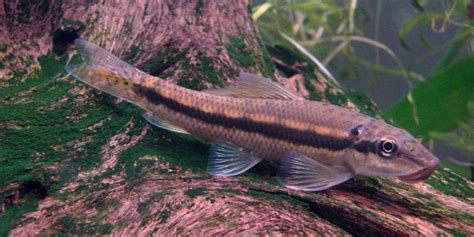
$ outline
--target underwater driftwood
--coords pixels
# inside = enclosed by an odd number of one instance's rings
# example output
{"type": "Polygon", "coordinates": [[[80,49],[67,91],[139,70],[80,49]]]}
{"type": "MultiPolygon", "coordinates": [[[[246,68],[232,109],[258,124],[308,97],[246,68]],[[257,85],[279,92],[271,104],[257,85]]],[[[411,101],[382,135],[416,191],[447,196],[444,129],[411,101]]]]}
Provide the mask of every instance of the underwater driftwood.
{"type": "Polygon", "coordinates": [[[251,19],[248,1],[108,1],[38,1],[33,4],[7,0],[0,7],[0,139],[0,189],[2,205],[0,212],[0,235],[34,235],[59,233],[78,234],[170,234],[181,235],[204,234],[298,234],[333,235],[359,234],[368,235],[399,235],[474,234],[473,184],[445,168],[439,168],[427,182],[411,185],[387,178],[358,178],[323,192],[307,193],[285,189],[274,181],[275,166],[268,162],[259,165],[243,176],[227,178],[211,178],[205,173],[209,144],[193,137],[176,134],[150,127],[141,117],[141,111],[133,106],[98,92],[67,77],[63,67],[70,58],[68,54],[72,40],[78,36],[98,44],[147,72],[189,88],[200,89],[229,84],[240,71],[259,73],[277,80],[307,98],[328,101],[373,115],[378,114],[375,106],[364,97],[344,90],[329,82],[317,72],[315,65],[290,49],[281,46],[265,47],[251,19]],[[284,76],[277,74],[277,68],[284,76]]]}

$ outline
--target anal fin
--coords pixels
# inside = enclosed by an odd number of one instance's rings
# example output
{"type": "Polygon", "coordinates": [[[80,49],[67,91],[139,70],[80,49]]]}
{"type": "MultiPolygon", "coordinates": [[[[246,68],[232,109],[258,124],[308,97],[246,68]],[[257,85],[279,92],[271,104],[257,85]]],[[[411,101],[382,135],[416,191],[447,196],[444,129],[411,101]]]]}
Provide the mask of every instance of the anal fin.
{"type": "Polygon", "coordinates": [[[151,124],[157,127],[158,127],[174,132],[186,134],[189,134],[189,132],[167,120],[161,118],[155,115],[150,112],[147,112],[142,114],[142,116],[151,124]]]}
{"type": "Polygon", "coordinates": [[[302,154],[294,152],[290,152],[280,161],[280,165],[277,174],[277,180],[288,188],[305,191],[321,191],[346,181],[354,176],[350,170],[343,166],[328,166],[302,154]]]}
{"type": "Polygon", "coordinates": [[[213,143],[211,147],[210,155],[208,163],[208,173],[214,176],[233,176],[238,175],[246,171],[254,166],[261,161],[261,159],[247,152],[242,148],[237,147],[224,143],[213,143]]]}

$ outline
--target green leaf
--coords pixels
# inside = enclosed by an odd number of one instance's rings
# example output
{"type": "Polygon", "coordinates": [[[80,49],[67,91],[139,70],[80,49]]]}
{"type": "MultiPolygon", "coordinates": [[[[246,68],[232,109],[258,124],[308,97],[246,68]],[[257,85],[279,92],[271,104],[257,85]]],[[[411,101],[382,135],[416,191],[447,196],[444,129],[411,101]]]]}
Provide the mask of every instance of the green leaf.
{"type": "Polygon", "coordinates": [[[466,29],[463,31],[459,32],[457,36],[456,36],[445,54],[441,60],[439,61],[434,70],[434,72],[443,68],[445,68],[451,64],[459,53],[459,52],[470,38],[472,33],[470,29],[466,29]]]}
{"type": "Polygon", "coordinates": [[[462,59],[462,60],[443,71],[439,71],[424,81],[419,83],[412,91],[414,105],[405,98],[387,110],[385,116],[395,124],[406,129],[415,136],[421,136],[428,138],[430,132],[448,132],[457,127],[460,122],[466,122],[471,116],[468,109],[468,103],[474,101],[474,56],[462,59]],[[414,115],[413,105],[415,106],[418,124],[414,115]]]}
{"type": "Polygon", "coordinates": [[[304,12],[309,12],[320,9],[320,10],[333,11],[339,7],[332,1],[311,1],[309,2],[302,2],[287,4],[283,4],[282,7],[285,8],[298,10],[304,12]]]}

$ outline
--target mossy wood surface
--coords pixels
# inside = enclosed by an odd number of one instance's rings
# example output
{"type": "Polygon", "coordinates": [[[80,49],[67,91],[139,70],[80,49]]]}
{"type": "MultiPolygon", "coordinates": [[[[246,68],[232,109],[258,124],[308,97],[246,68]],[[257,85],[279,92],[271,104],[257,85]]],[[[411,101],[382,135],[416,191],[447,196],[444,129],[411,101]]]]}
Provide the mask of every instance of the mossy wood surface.
{"type": "Polygon", "coordinates": [[[189,235],[236,234],[397,235],[474,235],[473,184],[442,166],[424,183],[409,185],[390,178],[357,178],[324,192],[308,193],[289,190],[277,184],[274,178],[276,164],[263,162],[242,176],[227,178],[211,178],[205,172],[209,143],[191,136],[176,134],[152,127],[141,118],[142,110],[92,89],[66,75],[63,66],[69,61],[79,60],[73,54],[69,42],[78,35],[103,47],[132,64],[152,74],[186,87],[196,89],[225,86],[241,71],[258,73],[276,80],[309,99],[322,100],[355,109],[374,116],[379,114],[370,99],[334,86],[318,73],[315,66],[295,51],[279,46],[265,47],[250,17],[250,1],[176,1],[172,0],[144,1],[126,1],[120,4],[109,1],[12,1],[6,0],[0,8],[0,235],[24,236],[31,235],[136,234],[189,235]]]}

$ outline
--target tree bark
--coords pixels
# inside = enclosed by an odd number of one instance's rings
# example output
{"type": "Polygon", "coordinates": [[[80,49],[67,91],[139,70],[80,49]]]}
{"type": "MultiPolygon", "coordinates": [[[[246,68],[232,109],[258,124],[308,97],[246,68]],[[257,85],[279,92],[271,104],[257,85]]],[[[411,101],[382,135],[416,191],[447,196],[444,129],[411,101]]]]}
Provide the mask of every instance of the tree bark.
{"type": "Polygon", "coordinates": [[[319,74],[315,65],[290,48],[282,46],[265,47],[252,20],[249,1],[162,0],[154,1],[37,1],[33,3],[7,0],[0,5],[0,112],[0,189],[2,205],[0,212],[0,235],[98,234],[223,235],[227,234],[256,235],[300,234],[319,235],[437,235],[474,234],[473,183],[442,167],[425,183],[410,185],[388,178],[358,178],[323,192],[311,193],[292,191],[278,185],[273,178],[275,171],[274,163],[264,162],[243,176],[227,178],[211,178],[205,172],[208,143],[186,135],[179,135],[151,127],[142,120],[140,110],[131,105],[96,91],[68,77],[62,68],[71,57],[73,39],[80,36],[103,47],[132,64],[154,75],[192,89],[226,86],[241,71],[258,73],[276,80],[305,97],[325,101],[359,110],[370,115],[377,115],[377,110],[371,101],[336,86],[319,74]]]}

